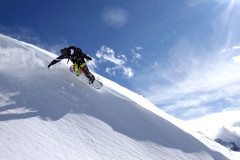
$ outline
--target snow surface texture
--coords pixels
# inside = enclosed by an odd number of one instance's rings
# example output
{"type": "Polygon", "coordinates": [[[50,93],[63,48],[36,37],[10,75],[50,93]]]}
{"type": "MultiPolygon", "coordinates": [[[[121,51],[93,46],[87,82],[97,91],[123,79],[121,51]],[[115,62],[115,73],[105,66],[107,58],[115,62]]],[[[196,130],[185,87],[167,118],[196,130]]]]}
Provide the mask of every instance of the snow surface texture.
{"type": "Polygon", "coordinates": [[[236,159],[235,154],[229,151],[224,147],[201,136],[187,133],[181,126],[179,121],[170,116],[155,106],[143,97],[126,89],[115,83],[103,77],[96,75],[104,85],[99,91],[83,82],[71,73],[66,63],[61,63],[54,65],[51,69],[47,69],[47,65],[56,55],[26,43],[18,41],[0,34],[0,148],[0,160],[11,160],[15,159],[24,160],[62,160],[70,159],[73,160],[101,160],[99,159],[114,160],[120,159],[127,160],[181,160],[217,160],[236,159]]]}

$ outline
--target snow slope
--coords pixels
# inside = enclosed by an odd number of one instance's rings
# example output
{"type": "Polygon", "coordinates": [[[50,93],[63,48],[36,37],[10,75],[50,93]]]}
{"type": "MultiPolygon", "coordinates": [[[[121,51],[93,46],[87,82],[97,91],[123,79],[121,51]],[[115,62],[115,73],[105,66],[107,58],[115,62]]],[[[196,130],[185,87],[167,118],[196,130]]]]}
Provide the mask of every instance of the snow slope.
{"type": "Polygon", "coordinates": [[[105,78],[98,75],[96,76],[103,82],[104,86],[101,90],[96,90],[80,80],[70,72],[66,63],[60,63],[47,70],[46,66],[56,55],[48,52],[29,44],[15,40],[0,34],[0,148],[0,159],[3,160],[44,160],[59,160],[63,159],[80,160],[120,159],[127,160],[127,159],[148,160],[213,160],[237,159],[234,154],[218,144],[198,135],[190,134],[182,127],[180,122],[159,109],[140,95],[136,94],[105,78]]]}

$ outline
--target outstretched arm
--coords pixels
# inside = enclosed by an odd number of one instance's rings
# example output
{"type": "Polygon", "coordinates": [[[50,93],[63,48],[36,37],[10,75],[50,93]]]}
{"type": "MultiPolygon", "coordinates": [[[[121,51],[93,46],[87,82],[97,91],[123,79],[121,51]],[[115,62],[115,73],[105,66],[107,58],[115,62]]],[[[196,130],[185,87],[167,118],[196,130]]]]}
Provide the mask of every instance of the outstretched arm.
{"type": "Polygon", "coordinates": [[[53,65],[61,61],[61,60],[56,59],[52,61],[48,66],[49,69],[52,65],[53,65]]]}
{"type": "Polygon", "coordinates": [[[87,55],[86,56],[85,58],[88,60],[92,60],[92,58],[87,55]]]}
{"type": "Polygon", "coordinates": [[[92,60],[92,58],[84,53],[83,54],[85,59],[90,60],[92,60]]]}
{"type": "Polygon", "coordinates": [[[64,57],[64,55],[62,55],[58,57],[51,62],[48,66],[49,69],[52,65],[53,65],[59,62],[63,59],[67,57],[64,57]]]}

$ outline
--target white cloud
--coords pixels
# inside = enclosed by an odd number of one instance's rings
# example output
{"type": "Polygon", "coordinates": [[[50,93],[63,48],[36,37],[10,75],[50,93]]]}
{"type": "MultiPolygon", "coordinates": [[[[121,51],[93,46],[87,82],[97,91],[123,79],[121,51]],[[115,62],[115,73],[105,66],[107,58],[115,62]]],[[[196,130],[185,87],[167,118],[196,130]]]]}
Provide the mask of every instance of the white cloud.
{"type": "Polygon", "coordinates": [[[115,64],[116,65],[120,66],[124,64],[126,60],[126,56],[122,55],[117,57],[115,55],[115,51],[114,53],[113,49],[110,48],[105,46],[102,46],[100,50],[97,51],[96,56],[97,57],[104,60],[109,61],[115,64]]]}
{"type": "Polygon", "coordinates": [[[236,63],[240,63],[240,45],[236,45],[234,46],[229,48],[225,48],[221,49],[219,53],[221,54],[228,55],[232,56],[232,60],[236,63]]]}
{"type": "Polygon", "coordinates": [[[214,50],[210,51],[205,50],[200,46],[195,46],[183,39],[178,44],[168,51],[174,53],[171,58],[171,62],[166,66],[154,66],[145,70],[139,75],[135,76],[136,81],[136,86],[140,86],[144,89],[139,90],[149,99],[169,113],[179,117],[180,118],[192,118],[195,116],[203,115],[208,112],[220,111],[225,108],[229,107],[230,108],[236,106],[239,102],[236,96],[240,96],[240,74],[236,74],[240,69],[240,65],[236,62],[238,58],[237,55],[240,55],[238,44],[228,48],[222,48],[220,53],[214,50]],[[147,81],[151,81],[153,83],[144,83],[147,81]]]}
{"type": "Polygon", "coordinates": [[[132,77],[134,73],[133,74],[133,69],[129,67],[124,67],[123,70],[124,70],[123,74],[130,78],[131,77],[132,77]]]}
{"type": "Polygon", "coordinates": [[[136,46],[135,48],[137,51],[140,50],[144,49],[140,46],[136,46]]]}
{"type": "MultiPolygon", "coordinates": [[[[141,70],[142,72],[135,76],[135,84],[137,89],[149,99],[165,110],[174,115],[183,118],[191,118],[213,112],[221,111],[225,108],[232,108],[238,106],[240,94],[240,74],[238,74],[240,70],[240,43],[239,39],[240,33],[238,26],[240,25],[239,16],[240,16],[239,7],[234,6],[232,1],[226,1],[220,5],[218,1],[216,7],[208,19],[200,21],[209,28],[208,34],[195,32],[196,35],[203,34],[204,39],[201,35],[197,40],[190,35],[182,36],[177,39],[168,50],[165,57],[161,57],[160,61],[155,61],[155,65],[150,66],[141,70]],[[204,41],[199,41],[203,39],[204,41]]],[[[200,0],[186,0],[189,6],[195,6],[203,2],[200,0]]]]}
{"type": "Polygon", "coordinates": [[[105,70],[109,75],[114,76],[116,75],[116,71],[115,68],[111,68],[107,67],[105,70]]]}
{"type": "Polygon", "coordinates": [[[194,117],[199,115],[199,114],[203,115],[207,115],[209,112],[209,108],[199,107],[195,107],[197,108],[191,108],[187,110],[187,112],[182,113],[181,116],[187,118],[192,118],[194,115],[194,117]]]}
{"type": "Polygon", "coordinates": [[[235,56],[234,58],[233,56],[233,61],[236,63],[240,64],[240,56],[235,56]]]}
{"type": "Polygon", "coordinates": [[[100,63],[104,63],[109,62],[113,64],[115,66],[111,67],[108,67],[104,70],[112,76],[115,76],[117,71],[121,73],[125,76],[129,78],[133,76],[134,74],[133,69],[129,67],[126,66],[127,58],[126,56],[122,54],[123,55],[116,55],[113,49],[110,48],[105,46],[102,46],[101,49],[98,50],[96,54],[96,57],[99,58],[98,62],[100,63]]]}
{"type": "Polygon", "coordinates": [[[240,45],[236,45],[231,47],[222,48],[219,53],[222,54],[229,54],[227,55],[231,54],[235,54],[234,53],[240,54],[240,45]]]}
{"type": "Polygon", "coordinates": [[[143,49],[142,48],[141,46],[137,47],[136,47],[132,49],[131,50],[132,57],[131,62],[137,64],[138,64],[138,62],[142,57],[143,56],[139,53],[138,52],[138,51],[143,49]]]}
{"type": "Polygon", "coordinates": [[[176,109],[184,109],[184,108],[186,109],[191,108],[198,107],[201,102],[201,99],[187,99],[183,100],[180,100],[176,101],[173,105],[167,106],[164,108],[164,110],[170,112],[170,111],[174,111],[176,109]]]}
{"type": "Polygon", "coordinates": [[[232,48],[234,50],[240,50],[240,45],[237,45],[232,48]]]}
{"type": "Polygon", "coordinates": [[[142,55],[138,53],[133,53],[133,58],[134,60],[139,59],[141,59],[142,55]]]}
{"type": "Polygon", "coordinates": [[[123,27],[126,23],[128,19],[128,12],[122,8],[114,8],[113,7],[105,9],[103,13],[102,14],[102,18],[106,24],[107,25],[115,28],[119,28],[123,27]]]}
{"type": "Polygon", "coordinates": [[[239,117],[240,113],[240,108],[237,108],[233,110],[224,110],[221,112],[212,114],[195,119],[194,120],[186,121],[186,125],[187,125],[192,129],[196,131],[199,131],[208,137],[212,139],[220,138],[226,141],[231,141],[235,142],[240,148],[240,127],[239,125],[240,121],[239,117]]]}

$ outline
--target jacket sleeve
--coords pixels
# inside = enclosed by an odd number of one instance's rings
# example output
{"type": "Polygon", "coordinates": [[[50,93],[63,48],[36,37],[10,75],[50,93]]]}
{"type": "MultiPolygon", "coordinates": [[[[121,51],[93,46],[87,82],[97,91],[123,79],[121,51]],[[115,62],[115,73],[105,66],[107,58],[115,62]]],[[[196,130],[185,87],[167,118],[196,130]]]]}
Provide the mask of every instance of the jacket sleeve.
{"type": "Polygon", "coordinates": [[[92,60],[92,58],[84,53],[83,54],[85,59],[90,60],[92,60]]]}
{"type": "Polygon", "coordinates": [[[59,62],[63,59],[65,58],[67,58],[62,55],[58,57],[51,62],[48,66],[49,69],[52,65],[53,65],[59,62]]]}

